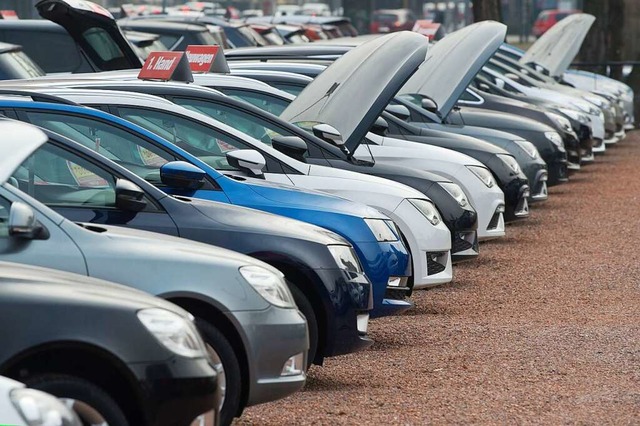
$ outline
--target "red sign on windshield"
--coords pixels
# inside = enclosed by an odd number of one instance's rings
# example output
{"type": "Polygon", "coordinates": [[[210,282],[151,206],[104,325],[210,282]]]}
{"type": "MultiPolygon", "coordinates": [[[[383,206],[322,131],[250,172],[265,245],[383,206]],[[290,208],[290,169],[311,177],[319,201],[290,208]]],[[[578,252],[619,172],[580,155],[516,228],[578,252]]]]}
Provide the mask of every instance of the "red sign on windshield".
{"type": "Polygon", "coordinates": [[[9,20],[18,20],[19,18],[15,10],[0,10],[0,19],[9,20]]]}
{"type": "Polygon", "coordinates": [[[205,73],[210,71],[220,47],[216,45],[189,45],[185,52],[192,72],[203,72],[205,73]]]}
{"type": "Polygon", "coordinates": [[[148,57],[143,66],[138,76],[139,79],[147,79],[170,80],[181,61],[184,54],[183,52],[152,52],[148,57]]]}

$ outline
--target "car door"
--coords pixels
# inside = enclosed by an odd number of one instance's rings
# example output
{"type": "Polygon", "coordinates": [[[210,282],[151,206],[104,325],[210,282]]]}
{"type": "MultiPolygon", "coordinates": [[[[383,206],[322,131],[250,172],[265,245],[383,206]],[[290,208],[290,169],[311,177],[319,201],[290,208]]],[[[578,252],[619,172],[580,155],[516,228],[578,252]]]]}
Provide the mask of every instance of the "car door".
{"type": "Polygon", "coordinates": [[[148,196],[143,199],[148,203],[145,209],[138,212],[122,210],[116,206],[115,183],[120,177],[107,170],[96,161],[74,153],[62,146],[48,143],[36,150],[16,171],[13,177],[21,189],[67,218],[75,222],[86,222],[130,227],[172,235],[178,235],[178,229],[173,221],[163,208],[148,196]]]}
{"type": "MultiPolygon", "coordinates": [[[[36,211],[36,218],[47,230],[49,236],[45,239],[27,239],[9,235],[9,217],[12,205],[17,202],[28,202],[28,197],[21,198],[21,194],[4,187],[0,187],[0,260],[20,263],[63,270],[84,275],[88,273],[84,258],[79,248],[65,232],[59,228],[58,223],[40,212],[36,211]]],[[[11,178],[5,185],[11,185],[17,183],[11,178]]]]}

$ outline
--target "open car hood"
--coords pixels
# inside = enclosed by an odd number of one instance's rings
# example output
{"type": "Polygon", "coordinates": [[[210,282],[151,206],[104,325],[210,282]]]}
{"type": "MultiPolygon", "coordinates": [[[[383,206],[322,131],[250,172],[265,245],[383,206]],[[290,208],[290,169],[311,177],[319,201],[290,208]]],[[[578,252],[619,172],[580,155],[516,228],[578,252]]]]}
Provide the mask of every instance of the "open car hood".
{"type": "Polygon", "coordinates": [[[310,123],[326,123],[336,128],[341,133],[346,147],[353,153],[372,125],[399,89],[410,77],[424,60],[429,46],[425,37],[419,34],[406,31],[394,33],[374,39],[352,49],[337,60],[311,82],[281,114],[281,118],[293,123],[305,122],[310,123]]]}
{"type": "Polygon", "coordinates": [[[489,60],[505,39],[507,27],[500,23],[492,21],[482,21],[449,34],[435,44],[431,46],[424,62],[420,67],[400,90],[398,94],[417,94],[429,97],[435,101],[438,107],[438,113],[443,119],[450,112],[466,88],[485,63],[489,60]]]}
{"type": "Polygon", "coordinates": [[[0,139],[0,185],[5,183],[22,163],[35,151],[42,145],[46,143],[48,139],[47,135],[35,126],[16,121],[5,119],[0,119],[0,134],[3,136],[0,139]]]}
{"type": "Polygon", "coordinates": [[[578,53],[586,35],[591,27],[596,18],[592,15],[580,13],[571,15],[563,19],[542,35],[525,53],[519,61],[524,64],[536,63],[546,68],[553,77],[562,75],[566,71],[573,60],[578,53]]]}
{"type": "Polygon", "coordinates": [[[141,68],[142,63],[133,49],[122,33],[110,12],[101,6],[85,0],[41,0],[36,5],[38,12],[43,18],[61,25],[81,48],[96,68],[96,71],[105,71],[122,69],[141,68]],[[95,48],[99,46],[99,51],[95,48]]]}

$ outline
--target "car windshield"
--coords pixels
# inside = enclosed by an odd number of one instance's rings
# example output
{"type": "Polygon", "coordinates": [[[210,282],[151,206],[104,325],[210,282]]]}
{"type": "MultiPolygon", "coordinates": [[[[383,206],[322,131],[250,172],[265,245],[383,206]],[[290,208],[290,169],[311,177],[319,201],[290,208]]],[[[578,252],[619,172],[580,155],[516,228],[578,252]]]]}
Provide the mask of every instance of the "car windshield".
{"type": "Polygon", "coordinates": [[[33,124],[50,130],[67,137],[93,150],[123,166],[144,179],[155,185],[161,185],[160,174],[160,167],[166,163],[175,160],[175,157],[157,147],[143,138],[113,124],[102,121],[93,117],[71,115],[53,112],[26,111],[27,119],[33,124]]]}
{"type": "Polygon", "coordinates": [[[190,98],[182,98],[174,97],[172,100],[176,103],[189,109],[206,115],[228,125],[270,146],[272,145],[272,138],[276,136],[293,136],[294,134],[267,121],[250,113],[244,112],[232,106],[190,98]]]}
{"type": "Polygon", "coordinates": [[[173,143],[201,160],[217,170],[228,171],[236,170],[227,161],[226,154],[238,149],[252,148],[223,133],[196,121],[170,112],[132,107],[118,107],[118,115],[125,119],[138,125],[173,143]]]}

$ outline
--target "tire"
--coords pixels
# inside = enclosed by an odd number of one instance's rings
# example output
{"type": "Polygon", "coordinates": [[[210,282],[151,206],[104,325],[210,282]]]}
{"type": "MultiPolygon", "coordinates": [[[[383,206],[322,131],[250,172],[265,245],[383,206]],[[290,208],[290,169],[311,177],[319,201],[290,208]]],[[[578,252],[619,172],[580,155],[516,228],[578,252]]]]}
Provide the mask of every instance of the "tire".
{"type": "Polygon", "coordinates": [[[230,425],[237,413],[239,413],[243,407],[241,406],[242,384],[242,380],[240,368],[237,357],[233,348],[225,336],[215,327],[208,322],[198,318],[196,323],[200,331],[214,361],[215,368],[218,373],[218,381],[219,391],[225,394],[220,396],[222,403],[222,408],[220,411],[220,421],[222,426],[230,425]],[[224,377],[224,383],[221,383],[221,377],[224,377]],[[224,386],[224,391],[219,387],[224,386]]]}
{"type": "Polygon", "coordinates": [[[56,374],[45,374],[29,378],[23,382],[29,387],[49,393],[59,398],[74,400],[73,408],[80,419],[83,426],[103,425],[114,426],[129,426],[129,422],[120,407],[109,394],[99,387],[84,379],[68,375],[56,374]]]}
{"type": "Polygon", "coordinates": [[[293,284],[287,281],[287,283],[298,308],[306,318],[309,336],[309,349],[307,359],[306,371],[308,370],[317,355],[319,335],[318,330],[318,324],[315,312],[312,306],[302,291],[293,284]]]}

